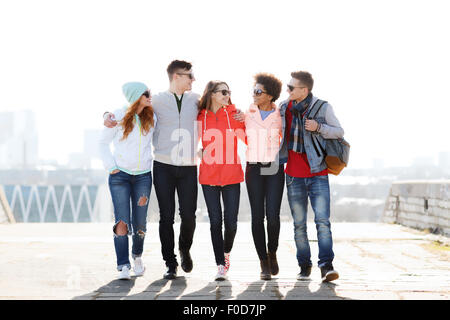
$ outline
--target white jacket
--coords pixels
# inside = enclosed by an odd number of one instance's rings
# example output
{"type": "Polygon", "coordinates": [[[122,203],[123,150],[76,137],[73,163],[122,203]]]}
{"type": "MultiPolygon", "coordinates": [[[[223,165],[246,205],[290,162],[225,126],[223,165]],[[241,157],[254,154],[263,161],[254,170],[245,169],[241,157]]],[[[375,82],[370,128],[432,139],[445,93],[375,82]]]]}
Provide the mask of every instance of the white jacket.
{"type": "MultiPolygon", "coordinates": [[[[152,144],[154,129],[153,126],[145,136],[140,129],[140,124],[135,122],[133,129],[125,140],[122,140],[124,129],[119,123],[125,115],[126,108],[116,110],[113,114],[116,120],[119,124],[113,128],[104,127],[99,141],[100,155],[105,168],[110,172],[116,169],[118,169],[132,175],[136,175],[146,173],[152,170],[153,163],[152,144]],[[114,153],[111,153],[110,146],[111,141],[114,146],[114,153]]],[[[156,113],[154,113],[154,127],[156,124],[156,113]]]]}

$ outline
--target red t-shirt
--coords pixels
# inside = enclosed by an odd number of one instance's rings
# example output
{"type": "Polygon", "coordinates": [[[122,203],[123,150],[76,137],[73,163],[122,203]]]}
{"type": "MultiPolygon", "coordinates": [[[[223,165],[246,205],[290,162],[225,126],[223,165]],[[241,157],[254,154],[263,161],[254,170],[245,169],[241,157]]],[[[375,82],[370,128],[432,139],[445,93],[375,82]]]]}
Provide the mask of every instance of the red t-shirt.
{"type": "MultiPolygon", "coordinates": [[[[312,173],[310,168],[306,153],[299,153],[292,150],[288,150],[288,161],[285,169],[285,173],[292,177],[303,178],[307,178],[315,176],[326,175],[328,174],[328,170],[326,169],[317,173],[312,173]]],[[[291,100],[286,109],[285,117],[286,121],[286,125],[285,138],[289,144],[292,119],[293,117],[291,111],[293,104],[291,100]]]]}

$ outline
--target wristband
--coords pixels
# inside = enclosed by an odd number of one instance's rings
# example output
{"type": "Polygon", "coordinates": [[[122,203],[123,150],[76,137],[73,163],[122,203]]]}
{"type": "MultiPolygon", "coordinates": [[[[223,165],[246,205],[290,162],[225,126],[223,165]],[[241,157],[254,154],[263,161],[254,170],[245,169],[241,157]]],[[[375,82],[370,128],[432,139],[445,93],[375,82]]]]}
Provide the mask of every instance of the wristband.
{"type": "Polygon", "coordinates": [[[319,132],[321,128],[321,123],[318,123],[318,124],[317,128],[315,132],[319,133],[319,132]]]}

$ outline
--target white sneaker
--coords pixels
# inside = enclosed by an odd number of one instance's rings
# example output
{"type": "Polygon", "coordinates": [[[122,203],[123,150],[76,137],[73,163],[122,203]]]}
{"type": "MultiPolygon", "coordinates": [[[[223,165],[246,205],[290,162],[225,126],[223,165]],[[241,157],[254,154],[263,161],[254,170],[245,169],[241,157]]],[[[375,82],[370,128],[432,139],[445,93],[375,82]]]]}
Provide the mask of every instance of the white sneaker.
{"type": "Polygon", "coordinates": [[[129,280],[131,279],[130,272],[127,266],[124,266],[121,271],[120,271],[118,276],[117,279],[122,280],[129,280]]]}
{"type": "Polygon", "coordinates": [[[146,269],[143,261],[141,257],[136,257],[134,260],[134,272],[137,277],[141,276],[144,274],[145,270],[146,269]]]}
{"type": "Polygon", "coordinates": [[[226,273],[227,273],[225,266],[221,265],[219,265],[218,268],[218,273],[216,274],[215,281],[223,281],[227,279],[226,273]]]}

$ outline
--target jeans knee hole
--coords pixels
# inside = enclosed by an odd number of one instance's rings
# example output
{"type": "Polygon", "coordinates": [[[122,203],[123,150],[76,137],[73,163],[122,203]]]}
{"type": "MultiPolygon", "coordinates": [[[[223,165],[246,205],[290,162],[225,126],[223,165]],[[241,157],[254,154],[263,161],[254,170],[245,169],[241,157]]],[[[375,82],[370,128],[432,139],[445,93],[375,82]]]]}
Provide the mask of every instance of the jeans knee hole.
{"type": "Polygon", "coordinates": [[[138,201],[138,206],[142,206],[140,207],[147,205],[148,201],[148,198],[145,196],[141,196],[138,201]]]}
{"type": "Polygon", "coordinates": [[[124,221],[120,220],[113,226],[113,232],[115,236],[124,236],[128,234],[128,227],[126,223],[124,221]],[[118,226],[120,226],[122,228],[122,232],[118,233],[116,231],[118,226]],[[123,228],[124,226],[125,230],[123,232],[123,228]]]}

